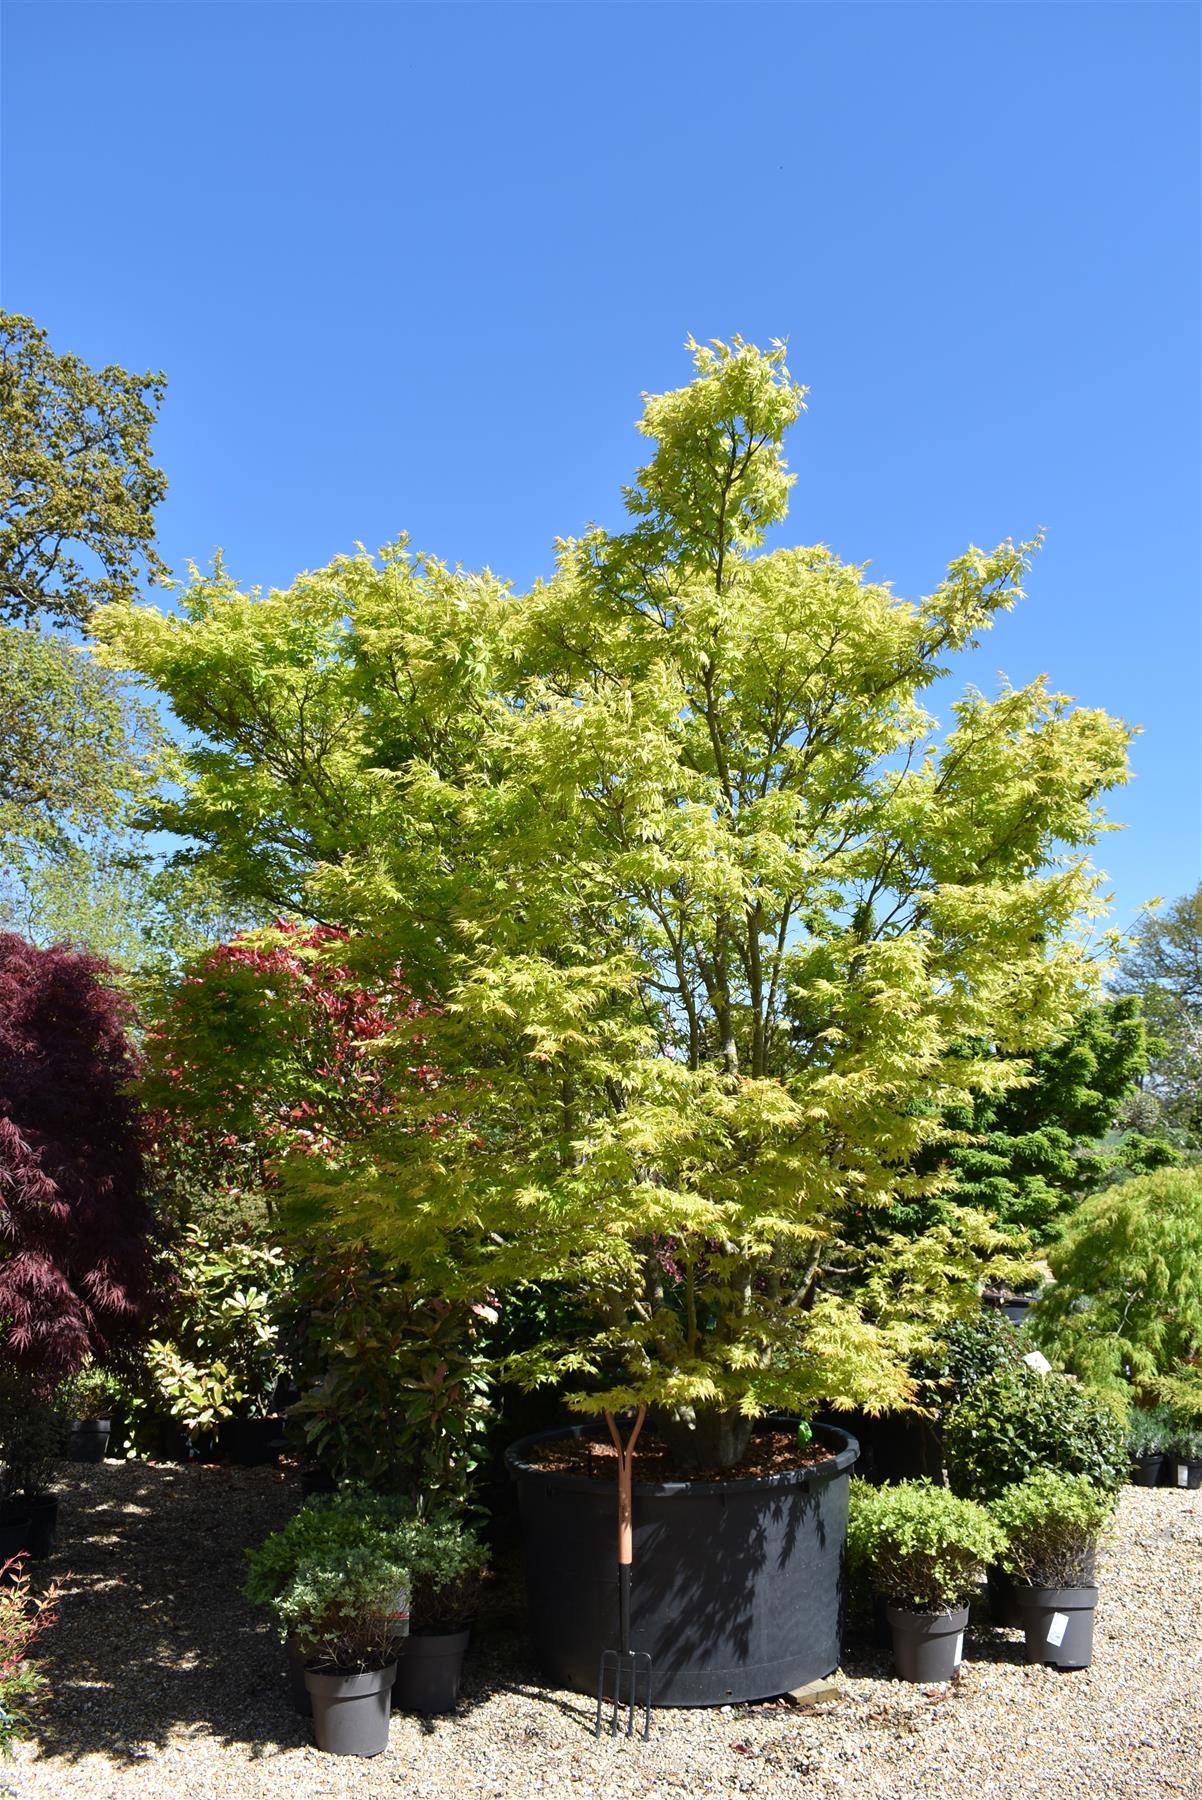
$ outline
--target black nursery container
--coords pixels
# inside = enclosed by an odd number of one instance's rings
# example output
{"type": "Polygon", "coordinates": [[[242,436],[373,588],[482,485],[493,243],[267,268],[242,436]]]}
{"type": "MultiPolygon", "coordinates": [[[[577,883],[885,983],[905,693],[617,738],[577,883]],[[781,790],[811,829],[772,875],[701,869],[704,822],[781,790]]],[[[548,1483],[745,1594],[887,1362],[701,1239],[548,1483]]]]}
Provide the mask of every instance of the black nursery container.
{"type": "Polygon", "coordinates": [[[103,1419],[73,1420],[69,1423],[68,1460],[87,1463],[100,1463],[106,1458],[110,1439],[111,1421],[108,1417],[103,1419]]]}
{"type": "MultiPolygon", "coordinates": [[[[654,1704],[660,1706],[720,1705],[768,1698],[827,1675],[840,1663],[849,1473],[858,1456],[857,1440],[835,1426],[814,1426],[815,1440],[831,1452],[826,1461],[780,1474],[726,1481],[640,1482],[635,1458],[631,1648],[651,1654],[654,1704]]],[[[531,1446],[589,1432],[582,1426],[537,1434],[510,1447],[505,1459],[520,1493],[531,1631],[538,1659],[551,1684],[595,1693],[600,1652],[617,1642],[616,1483],[548,1470],[526,1460],[531,1446]]]]}

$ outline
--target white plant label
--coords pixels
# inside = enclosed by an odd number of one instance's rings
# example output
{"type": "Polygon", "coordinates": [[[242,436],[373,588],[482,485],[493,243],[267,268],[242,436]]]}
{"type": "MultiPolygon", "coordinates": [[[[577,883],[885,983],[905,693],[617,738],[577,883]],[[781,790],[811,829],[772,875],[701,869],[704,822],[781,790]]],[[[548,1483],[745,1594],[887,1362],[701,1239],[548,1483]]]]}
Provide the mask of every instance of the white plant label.
{"type": "Polygon", "coordinates": [[[1180,1487],[1187,1487],[1189,1474],[1188,1465],[1184,1463],[1177,1463],[1177,1485],[1180,1487]]]}
{"type": "Polygon", "coordinates": [[[1057,1647],[1061,1646],[1070,1622],[1069,1616],[1055,1611],[1048,1627],[1046,1640],[1050,1645],[1057,1647]]]}
{"type": "Polygon", "coordinates": [[[962,1632],[957,1635],[954,1657],[954,1667],[958,1668],[962,1660],[964,1643],[964,1633],[962,1632]]]}
{"type": "Polygon", "coordinates": [[[1051,1371],[1052,1365],[1042,1353],[1036,1350],[1024,1355],[1023,1362],[1034,1371],[1041,1374],[1046,1374],[1051,1371]]]}

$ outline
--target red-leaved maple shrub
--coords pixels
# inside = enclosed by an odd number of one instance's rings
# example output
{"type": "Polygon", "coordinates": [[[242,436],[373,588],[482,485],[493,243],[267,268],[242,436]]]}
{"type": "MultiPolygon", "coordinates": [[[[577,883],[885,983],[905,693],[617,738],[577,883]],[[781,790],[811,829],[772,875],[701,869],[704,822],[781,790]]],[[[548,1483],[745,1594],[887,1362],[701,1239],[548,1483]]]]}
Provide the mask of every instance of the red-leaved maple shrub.
{"type": "Polygon", "coordinates": [[[0,934],[0,1358],[45,1379],[75,1372],[89,1355],[100,1357],[135,1334],[149,1307],[151,1209],[146,1202],[141,1117],[129,1087],[137,1068],[128,1036],[128,1004],[109,986],[107,966],[98,958],[60,946],[41,950],[13,934],[0,934]]]}

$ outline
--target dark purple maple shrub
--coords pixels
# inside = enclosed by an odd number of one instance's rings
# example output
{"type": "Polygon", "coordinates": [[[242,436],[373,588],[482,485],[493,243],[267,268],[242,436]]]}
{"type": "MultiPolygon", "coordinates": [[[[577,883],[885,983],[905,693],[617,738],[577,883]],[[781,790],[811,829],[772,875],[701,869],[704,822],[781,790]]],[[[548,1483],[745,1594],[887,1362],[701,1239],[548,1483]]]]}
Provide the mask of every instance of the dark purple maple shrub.
{"type": "Polygon", "coordinates": [[[14,934],[0,933],[0,1359],[46,1381],[75,1372],[89,1355],[100,1357],[135,1336],[150,1307],[150,1211],[146,1197],[141,1116],[130,1089],[137,1062],[128,1036],[129,1006],[108,984],[108,968],[101,959],[60,946],[41,950],[14,934]]]}

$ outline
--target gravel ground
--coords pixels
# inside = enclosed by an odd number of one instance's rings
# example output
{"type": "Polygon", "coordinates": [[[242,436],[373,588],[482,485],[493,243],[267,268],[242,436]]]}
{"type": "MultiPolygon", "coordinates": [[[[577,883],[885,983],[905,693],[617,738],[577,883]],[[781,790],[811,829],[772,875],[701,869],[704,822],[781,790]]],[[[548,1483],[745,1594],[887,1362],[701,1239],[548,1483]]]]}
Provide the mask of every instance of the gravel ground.
{"type": "Polygon", "coordinates": [[[1119,1544],[1104,1569],[1093,1668],[1072,1674],[1024,1665],[1019,1634],[977,1629],[959,1680],[946,1689],[919,1689],[890,1678],[888,1660],[870,1649],[850,1647],[837,1699],[813,1708],[788,1704],[656,1713],[650,1742],[592,1738],[588,1701],[540,1687],[523,1635],[519,1582],[505,1569],[493,1585],[471,1655],[464,1700],[456,1716],[432,1720],[394,1716],[389,1750],[369,1762],[320,1756],[285,1698],[279,1647],[267,1623],[240,1598],[243,1549],[280,1523],[298,1502],[295,1482],[278,1471],[111,1464],[78,1470],[63,1489],[60,1551],[48,1568],[61,1584],[61,1614],[45,1655],[54,1690],[40,1712],[41,1740],[0,1768],[0,1796],[31,1800],[308,1800],[309,1795],[361,1800],[404,1793],[416,1800],[515,1800],[555,1794],[562,1800],[671,1800],[691,1795],[856,1796],[858,1800],[912,1800],[926,1795],[977,1800],[1128,1800],[1137,1796],[1202,1795],[1202,1494],[1126,1489],[1119,1517],[1119,1544]]]}

